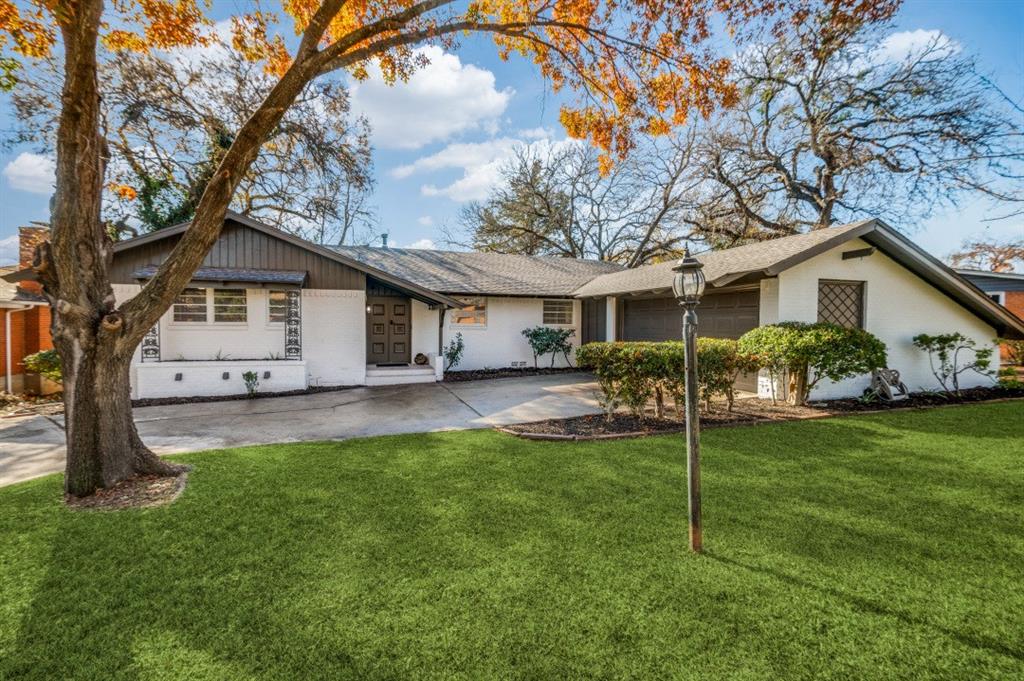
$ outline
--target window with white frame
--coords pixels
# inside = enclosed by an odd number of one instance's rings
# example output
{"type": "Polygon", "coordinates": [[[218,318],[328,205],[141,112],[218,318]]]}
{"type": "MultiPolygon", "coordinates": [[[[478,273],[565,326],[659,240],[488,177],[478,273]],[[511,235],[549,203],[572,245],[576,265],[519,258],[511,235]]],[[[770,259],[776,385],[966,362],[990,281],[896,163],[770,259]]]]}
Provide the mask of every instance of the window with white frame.
{"type": "Polygon", "coordinates": [[[569,325],[573,324],[573,300],[544,300],[542,320],[544,325],[569,325]]]}
{"type": "Polygon", "coordinates": [[[463,307],[452,309],[451,314],[452,325],[460,326],[485,326],[487,322],[487,315],[486,298],[480,297],[474,298],[462,299],[463,307]]]}
{"type": "Polygon", "coordinates": [[[214,323],[243,323],[247,321],[247,302],[245,289],[213,289],[214,323]]]}
{"type": "Polygon", "coordinates": [[[177,297],[173,305],[173,322],[198,322],[203,323],[207,322],[207,290],[200,288],[187,288],[177,297]]]}
{"type": "Polygon", "coordinates": [[[268,319],[270,323],[283,323],[287,320],[288,302],[288,294],[284,291],[269,291],[268,296],[268,319]]]}
{"type": "Polygon", "coordinates": [[[988,295],[993,301],[1000,305],[1005,305],[1005,292],[989,292],[988,295]]]}

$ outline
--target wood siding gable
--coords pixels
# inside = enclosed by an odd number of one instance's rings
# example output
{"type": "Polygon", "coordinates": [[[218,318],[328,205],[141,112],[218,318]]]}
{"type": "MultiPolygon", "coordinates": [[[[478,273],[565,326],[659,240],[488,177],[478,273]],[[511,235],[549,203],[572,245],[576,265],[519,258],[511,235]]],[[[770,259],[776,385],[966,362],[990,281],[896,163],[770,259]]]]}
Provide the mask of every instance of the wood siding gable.
{"type": "MultiPolygon", "coordinates": [[[[365,290],[366,277],[363,272],[281,239],[237,223],[229,221],[201,266],[205,267],[286,270],[304,271],[308,273],[306,288],[336,290],[365,290]]],[[[121,284],[137,283],[132,273],[148,265],[161,265],[168,257],[180,238],[180,232],[164,238],[141,244],[115,253],[111,273],[111,282],[121,284]]]]}

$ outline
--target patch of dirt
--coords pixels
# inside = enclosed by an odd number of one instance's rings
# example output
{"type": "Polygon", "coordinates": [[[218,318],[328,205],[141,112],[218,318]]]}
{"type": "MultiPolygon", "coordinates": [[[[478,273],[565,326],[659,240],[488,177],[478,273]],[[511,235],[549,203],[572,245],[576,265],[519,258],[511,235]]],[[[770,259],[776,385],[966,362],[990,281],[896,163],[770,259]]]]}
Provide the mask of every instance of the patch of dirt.
{"type": "Polygon", "coordinates": [[[444,382],[459,382],[496,378],[538,376],[580,372],[579,368],[512,368],[454,371],[444,372],[444,382]]]}
{"type": "Polygon", "coordinates": [[[132,407],[140,407],[187,404],[205,403],[268,398],[294,396],[349,390],[360,386],[311,386],[305,389],[275,392],[259,392],[251,396],[245,393],[230,395],[156,398],[148,398],[132,400],[132,407]]]}
{"type": "MultiPolygon", "coordinates": [[[[700,411],[701,429],[725,426],[818,418],[846,414],[907,409],[919,409],[945,405],[975,403],[1024,397],[1024,389],[992,387],[964,389],[959,397],[936,393],[914,393],[906,400],[889,402],[848,399],[814,402],[806,406],[794,407],[783,402],[773,405],[771,400],[755,398],[737,400],[732,412],[727,410],[724,403],[714,403],[710,411],[700,411]]],[[[512,434],[539,439],[597,439],[640,436],[685,431],[685,420],[666,404],[665,417],[656,418],[653,409],[647,409],[642,420],[627,412],[616,412],[610,420],[602,414],[548,420],[506,426],[498,429],[512,434]]]]}
{"type": "Polygon", "coordinates": [[[88,497],[77,497],[65,494],[66,505],[70,508],[78,510],[118,510],[136,508],[148,508],[170,504],[181,494],[187,482],[187,472],[176,476],[139,476],[125,480],[108,489],[100,490],[88,497]]]}

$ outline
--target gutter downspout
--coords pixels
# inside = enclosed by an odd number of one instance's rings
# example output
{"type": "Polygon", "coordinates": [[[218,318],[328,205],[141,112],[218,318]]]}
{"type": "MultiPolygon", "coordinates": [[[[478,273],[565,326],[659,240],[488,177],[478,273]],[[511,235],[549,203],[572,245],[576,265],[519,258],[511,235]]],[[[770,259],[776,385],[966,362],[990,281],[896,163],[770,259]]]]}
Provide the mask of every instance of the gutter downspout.
{"type": "Polygon", "coordinates": [[[8,394],[13,394],[12,383],[12,340],[11,325],[12,315],[16,312],[22,312],[30,309],[34,306],[30,304],[17,308],[10,308],[6,310],[5,321],[5,389],[8,394]]]}

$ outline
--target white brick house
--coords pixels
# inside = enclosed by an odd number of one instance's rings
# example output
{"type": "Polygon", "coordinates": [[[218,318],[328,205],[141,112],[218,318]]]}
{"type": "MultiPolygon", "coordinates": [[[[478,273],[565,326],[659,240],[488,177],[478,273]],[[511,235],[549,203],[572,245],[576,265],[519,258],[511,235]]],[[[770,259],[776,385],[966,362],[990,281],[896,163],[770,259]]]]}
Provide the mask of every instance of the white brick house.
{"type": "MultiPolygon", "coordinates": [[[[313,244],[237,214],[228,214],[222,234],[189,287],[145,340],[133,363],[132,384],[136,398],[243,393],[243,373],[256,372],[263,392],[279,392],[321,385],[370,385],[441,380],[443,372],[439,351],[461,332],[466,347],[460,370],[532,366],[534,359],[521,330],[540,325],[572,329],[574,344],[599,340],[662,340],[679,337],[681,315],[671,294],[672,262],[625,270],[611,263],[546,257],[355,247],[333,249],[313,244]]],[[[944,265],[879,221],[864,222],[700,255],[710,285],[699,309],[701,334],[733,338],[756,326],[781,321],[834,321],[862,326],[887,344],[891,366],[900,370],[911,389],[935,386],[926,355],[912,347],[909,338],[918,333],[961,332],[986,345],[998,336],[1024,336],[1024,323],[944,265]]],[[[133,296],[164,261],[187,224],[117,243],[112,272],[119,301],[133,296]]],[[[814,399],[861,394],[869,377],[816,387],[814,399]]],[[[756,379],[749,376],[740,387],[755,389],[756,379]]]]}

